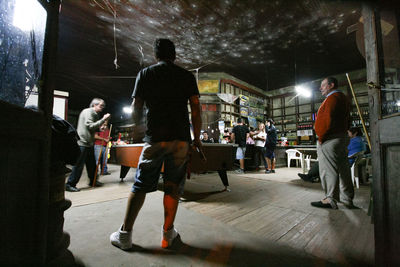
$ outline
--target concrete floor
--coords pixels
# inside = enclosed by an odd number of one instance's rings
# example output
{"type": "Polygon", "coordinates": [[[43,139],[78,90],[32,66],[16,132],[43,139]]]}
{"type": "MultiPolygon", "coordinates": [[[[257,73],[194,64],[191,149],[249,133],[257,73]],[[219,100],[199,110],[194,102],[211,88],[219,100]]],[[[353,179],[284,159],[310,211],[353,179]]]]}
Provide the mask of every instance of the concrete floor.
{"type": "MultiPolygon", "coordinates": [[[[162,199],[163,193],[159,191],[149,194],[134,226],[133,237],[134,248],[130,251],[123,251],[111,245],[109,241],[109,235],[118,229],[122,222],[126,205],[126,199],[133,181],[134,170],[130,169],[126,181],[121,183],[119,179],[119,166],[110,165],[111,175],[101,177],[101,181],[105,183],[104,187],[92,189],[87,187],[87,177],[83,176],[78,186],[83,191],[75,193],[66,192],[66,198],[71,199],[73,206],[65,212],[65,221],[64,230],[71,235],[71,243],[69,248],[77,259],[85,266],[319,266],[354,265],[348,261],[325,256],[326,254],[313,253],[304,249],[296,249],[290,244],[285,244],[263,236],[254,231],[219,220],[196,211],[191,205],[206,207],[201,201],[185,202],[180,205],[177,216],[175,226],[181,234],[181,240],[170,250],[160,249],[161,229],[163,216],[162,199]]],[[[187,187],[193,192],[197,189],[214,194],[203,194],[205,199],[209,196],[216,198],[228,198],[234,196],[235,190],[240,191],[235,187],[238,183],[252,179],[264,183],[268,180],[266,186],[271,187],[272,183],[278,189],[295,180],[300,183],[305,183],[298,179],[296,173],[301,170],[295,168],[289,169],[278,169],[277,174],[269,176],[262,173],[251,173],[244,175],[237,175],[229,172],[232,192],[217,193],[223,187],[216,174],[209,174],[203,179],[194,179],[188,182],[187,187]]],[[[240,216],[240,220],[251,222],[257,218],[249,216],[240,216]]],[[[364,201],[357,201],[362,208],[359,212],[365,213],[367,206],[364,201]]],[[[322,195],[318,184],[307,184],[318,190],[315,194],[322,195]]],[[[307,187],[301,187],[297,186],[298,190],[311,190],[307,187]]],[[[316,210],[323,213],[327,210],[316,210]]],[[[321,246],[321,250],[328,250],[321,246]]]]}

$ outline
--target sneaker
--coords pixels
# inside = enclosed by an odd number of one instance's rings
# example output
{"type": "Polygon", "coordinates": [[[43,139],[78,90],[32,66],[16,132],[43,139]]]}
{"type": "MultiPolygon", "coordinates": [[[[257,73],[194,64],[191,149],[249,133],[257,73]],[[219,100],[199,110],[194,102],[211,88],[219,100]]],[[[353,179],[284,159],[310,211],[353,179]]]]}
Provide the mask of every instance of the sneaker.
{"type": "Polygon", "coordinates": [[[81,190],[79,189],[74,186],[72,186],[68,184],[65,185],[65,190],[69,192],[78,192],[81,190]]]}
{"type": "Polygon", "coordinates": [[[271,173],[275,173],[275,170],[271,170],[271,173]]]}
{"type": "Polygon", "coordinates": [[[244,174],[244,170],[242,169],[238,169],[234,171],[239,174],[244,174]]]}
{"type": "Polygon", "coordinates": [[[111,172],[107,171],[108,172],[103,173],[103,175],[111,175],[111,172]]]}
{"type": "Polygon", "coordinates": [[[272,170],[266,170],[265,173],[268,174],[272,173],[272,170]]]}
{"type": "Polygon", "coordinates": [[[112,233],[110,236],[110,240],[111,244],[123,250],[128,250],[132,248],[132,231],[123,231],[122,228],[123,226],[121,225],[120,229],[116,232],[112,233]]]}
{"type": "Polygon", "coordinates": [[[163,248],[167,248],[171,247],[174,241],[179,234],[178,234],[177,230],[173,227],[169,230],[165,231],[162,226],[162,234],[161,247],[163,248]]]}

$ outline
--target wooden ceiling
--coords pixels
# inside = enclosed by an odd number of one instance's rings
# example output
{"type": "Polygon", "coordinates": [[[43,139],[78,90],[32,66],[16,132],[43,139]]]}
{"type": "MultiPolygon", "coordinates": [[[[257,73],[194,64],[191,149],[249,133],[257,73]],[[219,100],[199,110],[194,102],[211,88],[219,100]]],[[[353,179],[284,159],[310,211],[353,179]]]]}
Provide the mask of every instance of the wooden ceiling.
{"type": "Polygon", "coordinates": [[[97,96],[105,98],[110,106],[120,110],[122,105],[130,103],[130,97],[134,83],[134,77],[141,68],[155,63],[152,51],[152,43],[156,37],[166,37],[174,41],[177,51],[177,64],[189,70],[201,67],[200,72],[225,72],[265,90],[270,90],[311,80],[327,75],[345,72],[365,67],[365,60],[357,49],[355,33],[347,33],[347,28],[360,22],[361,2],[309,0],[296,1],[234,0],[176,0],[170,1],[150,0],[63,0],[60,15],[59,50],[57,77],[57,89],[70,91],[70,108],[78,110],[88,105],[91,98],[97,96]]]}

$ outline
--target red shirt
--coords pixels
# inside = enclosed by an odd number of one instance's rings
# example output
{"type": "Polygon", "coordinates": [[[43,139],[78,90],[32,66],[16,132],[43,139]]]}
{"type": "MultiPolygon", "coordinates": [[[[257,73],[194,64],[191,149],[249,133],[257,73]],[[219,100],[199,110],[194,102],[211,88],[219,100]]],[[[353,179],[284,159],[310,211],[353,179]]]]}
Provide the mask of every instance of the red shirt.
{"type": "MultiPolygon", "coordinates": [[[[107,130],[100,132],[96,132],[97,135],[101,137],[106,139],[107,138],[109,137],[109,132],[110,132],[108,128],[107,130]]],[[[108,143],[102,140],[96,139],[95,141],[95,145],[101,145],[106,146],[107,144],[108,143]]]]}
{"type": "Polygon", "coordinates": [[[319,142],[321,143],[332,138],[335,138],[341,135],[346,135],[347,130],[349,129],[350,115],[350,107],[347,98],[343,93],[339,92],[335,92],[326,98],[321,105],[318,111],[316,120],[315,125],[315,131],[319,138],[319,142]]]}

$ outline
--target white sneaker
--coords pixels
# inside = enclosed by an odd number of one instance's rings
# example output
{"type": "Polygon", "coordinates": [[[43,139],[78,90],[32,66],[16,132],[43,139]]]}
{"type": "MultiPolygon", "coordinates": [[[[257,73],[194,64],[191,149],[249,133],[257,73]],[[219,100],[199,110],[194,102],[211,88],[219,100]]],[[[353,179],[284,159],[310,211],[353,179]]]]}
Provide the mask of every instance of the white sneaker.
{"type": "Polygon", "coordinates": [[[123,226],[121,225],[120,229],[116,232],[112,233],[110,236],[110,240],[111,244],[123,250],[128,250],[132,248],[132,231],[123,231],[122,228],[123,226]]]}
{"type": "Polygon", "coordinates": [[[175,239],[178,235],[178,233],[177,231],[173,226],[170,230],[166,231],[163,230],[163,226],[162,228],[162,232],[161,247],[164,248],[169,248],[173,243],[175,239]]]}

